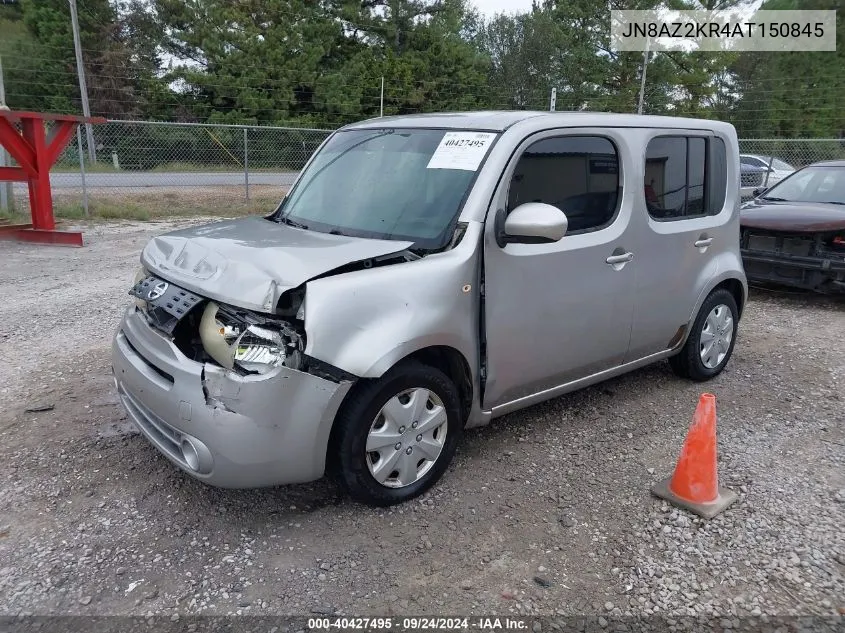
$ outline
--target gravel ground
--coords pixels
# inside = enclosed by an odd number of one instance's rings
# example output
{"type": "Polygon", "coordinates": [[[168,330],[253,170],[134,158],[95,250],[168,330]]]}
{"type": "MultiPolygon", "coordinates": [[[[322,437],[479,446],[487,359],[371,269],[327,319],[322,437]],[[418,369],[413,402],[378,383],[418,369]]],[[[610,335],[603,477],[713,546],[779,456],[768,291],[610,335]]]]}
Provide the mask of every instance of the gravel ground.
{"type": "Polygon", "coordinates": [[[350,503],[328,482],[250,491],[214,490],[178,472],[134,430],[119,407],[111,384],[108,348],[137,265],[139,250],[150,236],[178,225],[172,223],[110,224],[88,229],[85,249],[73,249],[0,243],[0,558],[0,614],[304,614],[535,614],[582,615],[715,614],[726,627],[742,616],[761,614],[845,614],[845,301],[810,296],[756,291],[747,307],[733,359],[725,373],[704,387],[675,378],[663,363],[495,421],[491,426],[468,432],[453,466],[435,489],[418,500],[384,511],[350,503]],[[741,494],[738,503],[712,521],[703,521],[650,496],[649,487],[672,470],[702,388],[717,395],[721,481],[741,494]]]}

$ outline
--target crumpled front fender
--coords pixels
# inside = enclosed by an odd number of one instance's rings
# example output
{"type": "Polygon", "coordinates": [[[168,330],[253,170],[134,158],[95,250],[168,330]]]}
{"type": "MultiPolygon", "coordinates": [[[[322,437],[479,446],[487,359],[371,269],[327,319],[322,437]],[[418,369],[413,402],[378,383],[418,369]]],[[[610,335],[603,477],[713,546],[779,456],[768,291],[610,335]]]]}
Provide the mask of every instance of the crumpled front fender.
{"type": "Polygon", "coordinates": [[[448,346],[460,352],[468,362],[475,379],[478,357],[479,275],[476,251],[472,247],[479,238],[481,225],[469,224],[460,247],[416,260],[326,277],[307,282],[305,304],[306,354],[360,377],[375,378],[381,376],[400,359],[422,348],[433,346],[448,346]]]}

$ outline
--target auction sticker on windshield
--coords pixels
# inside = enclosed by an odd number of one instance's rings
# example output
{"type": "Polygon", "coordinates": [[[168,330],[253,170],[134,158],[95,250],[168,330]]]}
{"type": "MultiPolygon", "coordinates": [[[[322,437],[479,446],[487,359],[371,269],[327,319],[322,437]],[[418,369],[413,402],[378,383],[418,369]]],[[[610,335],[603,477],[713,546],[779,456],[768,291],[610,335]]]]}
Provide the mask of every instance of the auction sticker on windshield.
{"type": "Polygon", "coordinates": [[[442,139],[427,165],[427,169],[447,169],[476,171],[495,137],[495,133],[475,132],[447,132],[442,139]]]}

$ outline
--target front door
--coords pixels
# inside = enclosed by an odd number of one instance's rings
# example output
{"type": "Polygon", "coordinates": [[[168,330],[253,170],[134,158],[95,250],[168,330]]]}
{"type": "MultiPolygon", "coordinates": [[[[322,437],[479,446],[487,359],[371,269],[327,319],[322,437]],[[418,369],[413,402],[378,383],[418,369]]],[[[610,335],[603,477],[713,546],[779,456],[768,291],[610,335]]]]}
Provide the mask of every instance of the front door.
{"type": "Polygon", "coordinates": [[[632,156],[623,136],[612,130],[583,130],[549,131],[530,137],[519,147],[498,188],[485,231],[484,325],[486,340],[486,375],[483,404],[487,410],[621,364],[628,349],[634,293],[634,276],[638,254],[629,227],[632,194],[623,186],[632,156]],[[567,215],[569,226],[566,235],[556,243],[496,245],[492,212],[502,207],[509,211],[526,202],[544,202],[558,207],[567,215]]]}

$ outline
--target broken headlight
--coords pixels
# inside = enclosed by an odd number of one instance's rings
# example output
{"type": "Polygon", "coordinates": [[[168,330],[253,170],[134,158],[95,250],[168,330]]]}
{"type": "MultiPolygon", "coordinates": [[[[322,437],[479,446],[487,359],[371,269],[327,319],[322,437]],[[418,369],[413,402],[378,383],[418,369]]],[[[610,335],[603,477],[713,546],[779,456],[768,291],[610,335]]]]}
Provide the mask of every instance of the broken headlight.
{"type": "Polygon", "coordinates": [[[206,353],[223,367],[230,369],[240,368],[248,372],[262,374],[267,373],[279,365],[298,367],[302,342],[297,332],[282,323],[275,323],[254,315],[240,315],[231,313],[214,302],[209,302],[204,310],[200,325],[200,337],[206,353]],[[262,323],[250,322],[262,320],[262,323]]]}
{"type": "Polygon", "coordinates": [[[239,334],[234,343],[234,363],[246,370],[259,373],[265,373],[277,365],[284,363],[286,356],[285,346],[280,333],[263,327],[252,325],[239,334]]]}

